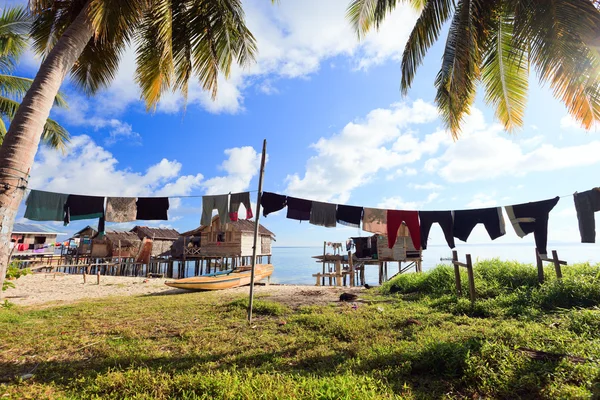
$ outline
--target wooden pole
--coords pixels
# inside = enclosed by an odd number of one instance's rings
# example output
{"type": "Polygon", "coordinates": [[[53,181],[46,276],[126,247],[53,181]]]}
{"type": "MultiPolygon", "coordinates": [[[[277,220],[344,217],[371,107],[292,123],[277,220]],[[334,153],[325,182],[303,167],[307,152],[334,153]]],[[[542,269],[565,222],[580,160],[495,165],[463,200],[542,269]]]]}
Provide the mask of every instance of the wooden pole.
{"type": "Polygon", "coordinates": [[[537,247],[535,251],[536,256],[536,260],[538,272],[538,281],[540,284],[544,283],[544,276],[543,263],[540,256],[537,247]]]}
{"type": "Polygon", "coordinates": [[[254,288],[255,272],[257,249],[257,242],[259,231],[259,223],[261,204],[262,191],[264,174],[266,157],[266,148],[267,142],[265,138],[263,143],[261,163],[259,177],[256,212],[254,232],[253,243],[253,250],[251,268],[251,275],[249,299],[248,312],[248,322],[252,323],[252,316],[253,300],[254,288]]]}
{"type": "Polygon", "coordinates": [[[349,281],[350,287],[354,287],[355,285],[355,274],[351,251],[348,251],[348,260],[350,276],[350,283],[349,281]]]}
{"type": "Polygon", "coordinates": [[[100,271],[98,268],[97,277],[97,285],[100,285],[100,271]]]}
{"type": "MultiPolygon", "coordinates": [[[[183,242],[183,270],[185,270],[186,260],[186,238],[184,235],[183,242]]],[[[183,276],[178,276],[178,278],[181,278],[183,276]]],[[[184,272],[183,272],[184,274],[186,273],[184,272]]]]}
{"type": "Polygon", "coordinates": [[[475,289],[474,276],[472,263],[471,256],[470,254],[466,254],[466,260],[468,276],[469,286],[470,298],[471,302],[475,302],[476,293],[475,289]]]}
{"type": "Polygon", "coordinates": [[[556,249],[552,251],[553,258],[553,262],[555,267],[556,273],[558,279],[562,279],[562,273],[560,263],[560,261],[558,257],[556,249]]]}
{"type": "Polygon", "coordinates": [[[86,273],[84,269],[83,274],[83,282],[85,285],[86,281],[86,273]]]}
{"type": "Polygon", "coordinates": [[[455,263],[458,262],[458,253],[455,249],[453,252],[453,262],[455,277],[455,281],[457,293],[458,297],[462,295],[462,289],[459,265],[455,263]]]}
{"type": "MultiPolygon", "coordinates": [[[[326,241],[324,241],[323,250],[323,254],[322,273],[322,284],[324,287],[325,283],[326,263],[325,261],[326,251],[326,241]]],[[[330,283],[331,285],[331,282],[330,283]]]]}

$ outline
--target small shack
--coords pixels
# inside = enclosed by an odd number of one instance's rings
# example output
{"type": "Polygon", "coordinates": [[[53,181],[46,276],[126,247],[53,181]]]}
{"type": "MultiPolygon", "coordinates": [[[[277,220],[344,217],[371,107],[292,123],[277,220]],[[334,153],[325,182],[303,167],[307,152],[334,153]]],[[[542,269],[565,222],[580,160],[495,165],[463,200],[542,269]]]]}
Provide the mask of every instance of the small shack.
{"type": "Polygon", "coordinates": [[[11,248],[14,256],[41,255],[50,255],[54,254],[57,235],[64,234],[48,226],[40,224],[14,223],[11,235],[11,248]]]}
{"type": "MultiPolygon", "coordinates": [[[[219,217],[214,216],[210,226],[202,226],[182,234],[182,241],[186,244],[180,243],[173,246],[173,257],[182,257],[184,252],[186,258],[228,258],[239,259],[239,265],[247,265],[251,263],[255,223],[253,220],[243,220],[233,221],[226,224],[220,224],[219,217]],[[185,251],[181,252],[184,247],[185,251]]],[[[272,243],[275,239],[275,234],[259,223],[259,234],[257,250],[257,256],[261,259],[266,256],[270,260],[272,243]]]]}
{"type": "Polygon", "coordinates": [[[77,244],[77,249],[76,253],[79,255],[91,255],[92,239],[98,234],[97,230],[88,225],[88,226],[75,233],[69,241],[74,240],[77,244]]]}
{"type": "Polygon", "coordinates": [[[145,239],[151,239],[153,243],[151,257],[167,257],[171,255],[171,248],[173,244],[180,236],[179,232],[174,229],[155,228],[146,226],[136,226],[130,231],[136,234],[140,240],[145,239]]]}
{"type": "Polygon", "coordinates": [[[94,258],[107,258],[111,257],[128,258],[132,258],[138,255],[142,242],[136,233],[124,231],[106,231],[102,238],[94,237],[92,246],[91,257],[94,258]]]}

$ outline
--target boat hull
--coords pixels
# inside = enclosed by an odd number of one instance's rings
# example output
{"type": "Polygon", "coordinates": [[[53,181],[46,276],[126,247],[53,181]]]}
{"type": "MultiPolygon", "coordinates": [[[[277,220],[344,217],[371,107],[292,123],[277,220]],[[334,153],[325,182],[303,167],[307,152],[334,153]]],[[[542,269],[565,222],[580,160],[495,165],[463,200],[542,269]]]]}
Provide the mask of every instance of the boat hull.
{"type": "MultiPolygon", "coordinates": [[[[248,268],[243,270],[235,270],[229,273],[207,276],[199,276],[164,282],[167,286],[180,289],[191,290],[220,290],[244,286],[250,284],[251,278],[251,272],[248,268]]],[[[270,277],[274,269],[271,264],[258,264],[255,269],[255,282],[270,277]]]]}

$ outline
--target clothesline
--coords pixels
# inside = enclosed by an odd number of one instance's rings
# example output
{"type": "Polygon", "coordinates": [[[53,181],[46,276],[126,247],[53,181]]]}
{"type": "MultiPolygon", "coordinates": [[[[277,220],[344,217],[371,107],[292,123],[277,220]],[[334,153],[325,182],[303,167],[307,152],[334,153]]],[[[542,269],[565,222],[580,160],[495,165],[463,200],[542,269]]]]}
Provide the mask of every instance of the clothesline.
{"type": "MultiPolygon", "coordinates": [[[[142,197],[149,198],[201,198],[206,195],[170,195],[168,196],[144,196],[142,197]]],[[[58,194],[63,194],[60,192],[55,192],[44,190],[36,189],[32,189],[27,187],[17,186],[6,183],[3,185],[13,186],[11,187],[24,189],[27,191],[35,190],[40,191],[44,191],[49,193],[58,194]]],[[[139,196],[98,196],[101,197],[112,197],[135,198],[139,196]]],[[[572,197],[574,194],[564,194],[566,195],[555,196],[561,198],[572,197]]],[[[257,193],[259,190],[248,190],[244,192],[253,193],[257,193]]],[[[505,205],[495,205],[490,207],[505,207],[509,205],[509,204],[505,205]]],[[[227,193],[219,194],[217,195],[223,195],[232,194],[232,192],[227,193]]],[[[97,196],[95,195],[84,195],[87,196],[97,196]]],[[[305,199],[311,201],[316,201],[309,199],[305,199]]],[[[475,208],[481,208],[480,206],[475,208]]]]}

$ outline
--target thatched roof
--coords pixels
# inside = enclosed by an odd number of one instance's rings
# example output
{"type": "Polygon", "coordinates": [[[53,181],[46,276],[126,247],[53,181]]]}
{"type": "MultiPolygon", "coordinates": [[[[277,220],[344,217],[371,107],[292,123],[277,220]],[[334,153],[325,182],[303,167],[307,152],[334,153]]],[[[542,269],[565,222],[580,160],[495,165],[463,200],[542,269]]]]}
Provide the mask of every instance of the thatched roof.
{"type": "MultiPolygon", "coordinates": [[[[255,226],[255,220],[244,220],[240,219],[237,221],[232,221],[227,223],[231,230],[235,232],[242,232],[253,233],[255,226]]],[[[186,236],[186,237],[199,235],[205,230],[210,228],[210,226],[201,226],[193,230],[182,233],[181,236],[186,236]]],[[[273,237],[276,235],[261,224],[259,224],[259,235],[267,235],[273,237]]],[[[219,219],[218,215],[212,218],[212,222],[215,223],[219,219]]]]}
{"type": "Polygon", "coordinates": [[[174,229],[153,228],[146,226],[136,226],[130,231],[137,234],[139,238],[147,238],[161,240],[176,240],[180,236],[179,232],[174,229]]]}
{"type": "Polygon", "coordinates": [[[121,246],[126,247],[135,246],[139,246],[141,241],[137,235],[133,232],[121,231],[106,231],[104,237],[105,239],[113,244],[113,246],[118,246],[120,240],[121,246]]]}

